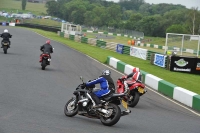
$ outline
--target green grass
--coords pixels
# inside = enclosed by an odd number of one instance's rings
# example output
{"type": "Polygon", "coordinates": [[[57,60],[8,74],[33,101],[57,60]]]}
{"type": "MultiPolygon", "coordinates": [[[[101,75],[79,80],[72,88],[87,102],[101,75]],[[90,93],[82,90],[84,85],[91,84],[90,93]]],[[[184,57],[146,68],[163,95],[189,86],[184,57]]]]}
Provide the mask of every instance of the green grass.
{"type": "Polygon", "coordinates": [[[24,23],[28,23],[37,24],[51,26],[57,27],[61,27],[61,24],[63,23],[49,19],[26,19],[25,18],[24,23]]]}
{"type": "Polygon", "coordinates": [[[200,94],[199,84],[198,83],[200,78],[199,75],[195,75],[183,73],[173,72],[164,69],[150,64],[150,61],[146,60],[142,60],[138,58],[133,57],[126,55],[119,54],[115,52],[110,51],[106,49],[103,49],[86,44],[80,43],[75,42],[65,38],[63,38],[59,36],[55,33],[44,31],[36,29],[30,29],[53,40],[57,41],[66,45],[81,52],[90,56],[94,58],[103,63],[105,63],[107,58],[107,56],[111,56],[120,60],[124,62],[133,66],[138,67],[142,70],[161,78],[176,85],[184,88],[197,93],[200,94]],[[99,53],[101,53],[101,56],[99,56],[99,53]]]}
{"type": "Polygon", "coordinates": [[[47,14],[46,12],[47,8],[46,8],[44,3],[35,3],[27,2],[26,9],[25,11],[22,10],[21,5],[21,1],[11,0],[0,0],[1,1],[0,4],[0,11],[3,10],[8,11],[6,12],[11,12],[11,11],[15,13],[17,13],[17,11],[20,12],[32,12],[33,14],[40,15],[47,14]]]}
{"type": "Polygon", "coordinates": [[[13,18],[8,18],[1,16],[0,17],[0,22],[6,22],[10,21],[8,22],[13,21],[13,18]]]}
{"type": "Polygon", "coordinates": [[[164,46],[165,44],[166,39],[161,37],[152,37],[146,36],[144,37],[145,41],[144,43],[151,44],[155,44],[159,45],[164,46]]]}

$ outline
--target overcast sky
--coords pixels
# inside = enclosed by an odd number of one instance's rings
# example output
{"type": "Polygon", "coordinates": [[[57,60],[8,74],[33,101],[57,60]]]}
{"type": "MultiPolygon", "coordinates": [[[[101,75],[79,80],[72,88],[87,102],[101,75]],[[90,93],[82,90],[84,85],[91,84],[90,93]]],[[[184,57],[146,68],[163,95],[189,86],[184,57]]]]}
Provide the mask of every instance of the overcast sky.
{"type": "MultiPolygon", "coordinates": [[[[200,9],[200,0],[145,0],[146,4],[147,3],[153,4],[151,3],[155,4],[162,3],[166,3],[179,4],[186,6],[188,8],[194,7],[198,7],[199,11],[200,9]]],[[[120,0],[106,0],[108,1],[112,1],[117,2],[120,0]]]]}

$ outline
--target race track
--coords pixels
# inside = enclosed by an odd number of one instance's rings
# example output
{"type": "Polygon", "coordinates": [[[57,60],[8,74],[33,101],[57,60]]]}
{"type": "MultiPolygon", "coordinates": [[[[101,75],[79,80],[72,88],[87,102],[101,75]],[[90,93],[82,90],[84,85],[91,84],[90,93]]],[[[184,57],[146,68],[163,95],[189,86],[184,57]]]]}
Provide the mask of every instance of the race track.
{"type": "MultiPolygon", "coordinates": [[[[46,38],[26,29],[11,27],[6,27],[14,37],[10,39],[12,43],[7,55],[4,54],[2,49],[0,49],[0,129],[0,133],[105,133],[184,133],[200,133],[200,117],[149,90],[145,95],[141,97],[139,103],[136,107],[131,109],[133,111],[130,115],[122,117],[118,123],[112,127],[108,127],[101,124],[100,120],[91,119],[84,117],[78,115],[72,118],[66,117],[64,114],[64,104],[73,96],[72,94],[76,86],[81,82],[78,76],[83,76],[85,80],[93,79],[99,76],[102,70],[107,67],[64,45],[51,40],[52,46],[56,49],[52,55],[52,60],[51,65],[47,67],[45,71],[41,70],[39,62],[39,56],[41,53],[39,49],[42,44],[46,41],[46,38]]],[[[112,76],[115,81],[122,75],[112,70],[112,76]]],[[[0,32],[3,32],[4,27],[0,26],[0,32]]]]}

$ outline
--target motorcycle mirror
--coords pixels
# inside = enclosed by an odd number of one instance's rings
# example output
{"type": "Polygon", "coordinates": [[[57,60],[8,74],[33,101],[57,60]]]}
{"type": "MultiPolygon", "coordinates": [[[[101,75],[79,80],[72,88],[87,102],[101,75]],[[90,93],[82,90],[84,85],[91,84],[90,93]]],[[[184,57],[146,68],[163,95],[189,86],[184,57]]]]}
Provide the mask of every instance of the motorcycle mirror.
{"type": "Polygon", "coordinates": [[[84,77],[80,76],[80,79],[83,83],[83,78],[84,77]]]}

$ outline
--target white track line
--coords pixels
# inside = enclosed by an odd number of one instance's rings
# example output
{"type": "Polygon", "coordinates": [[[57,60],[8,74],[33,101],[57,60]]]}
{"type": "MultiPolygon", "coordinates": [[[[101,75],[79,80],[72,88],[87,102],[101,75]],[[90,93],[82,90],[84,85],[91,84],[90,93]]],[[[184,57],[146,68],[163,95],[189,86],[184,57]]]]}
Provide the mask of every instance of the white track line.
{"type": "MultiPolygon", "coordinates": [[[[180,103],[176,102],[173,100],[163,95],[152,89],[148,87],[145,88],[147,88],[153,92],[157,94],[170,101],[174,103],[175,104],[176,104],[185,109],[193,113],[198,116],[200,116],[200,114],[191,109],[187,107],[182,105],[183,104],[178,104],[180,103]]],[[[120,72],[115,69],[114,69],[111,67],[102,63],[95,59],[87,55],[86,56],[88,57],[103,65],[110,68],[111,69],[118,73],[122,75],[124,75],[124,74],[120,72]]],[[[34,31],[32,31],[39,35],[43,37],[48,38],[44,36],[34,31]]],[[[77,51],[80,53],[82,53],[80,51],[76,50],[77,51]]],[[[54,41],[60,43],[60,42],[53,40],[54,41]]],[[[49,37],[48,39],[50,39],[49,37]]]]}

